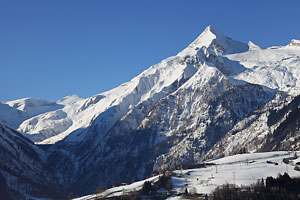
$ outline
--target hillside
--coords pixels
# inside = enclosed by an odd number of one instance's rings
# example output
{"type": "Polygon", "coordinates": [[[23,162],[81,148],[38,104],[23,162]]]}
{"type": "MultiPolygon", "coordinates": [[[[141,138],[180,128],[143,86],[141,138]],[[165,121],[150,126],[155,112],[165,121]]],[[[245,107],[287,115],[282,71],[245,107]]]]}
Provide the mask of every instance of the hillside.
{"type": "MultiPolygon", "coordinates": [[[[205,196],[207,194],[209,197],[213,191],[219,186],[227,184],[234,184],[238,186],[254,184],[262,179],[266,180],[267,177],[276,177],[280,174],[288,173],[292,177],[300,177],[300,172],[294,169],[296,165],[300,160],[299,158],[294,159],[294,153],[299,154],[299,152],[291,152],[277,151],[277,152],[243,154],[241,154],[222,158],[218,158],[208,161],[203,162],[205,163],[214,165],[207,165],[200,168],[193,168],[173,171],[170,176],[171,178],[173,187],[170,193],[166,199],[186,199],[180,194],[184,194],[186,190],[191,195],[205,196]],[[283,159],[290,159],[290,163],[286,165],[283,161],[283,159]]],[[[111,188],[97,194],[85,196],[86,197],[77,198],[77,200],[84,200],[103,199],[111,197],[118,197],[139,191],[141,191],[143,185],[146,181],[150,181],[153,185],[158,180],[158,176],[156,176],[151,178],[124,186],[122,186],[111,188]]]]}
{"type": "Polygon", "coordinates": [[[41,149],[32,143],[31,141],[24,137],[14,130],[1,122],[0,123],[0,155],[1,159],[0,166],[0,190],[1,198],[6,199],[29,199],[35,197],[42,197],[59,198],[63,197],[63,192],[62,187],[58,184],[57,179],[54,174],[44,163],[46,158],[46,153],[41,149]]]}

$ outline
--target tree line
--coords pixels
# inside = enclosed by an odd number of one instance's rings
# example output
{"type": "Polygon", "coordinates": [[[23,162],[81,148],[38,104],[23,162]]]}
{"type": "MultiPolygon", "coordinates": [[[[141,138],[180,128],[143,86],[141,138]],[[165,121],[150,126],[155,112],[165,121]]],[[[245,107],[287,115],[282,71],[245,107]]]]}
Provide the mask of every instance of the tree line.
{"type": "Polygon", "coordinates": [[[241,186],[239,187],[235,185],[229,185],[229,184],[218,187],[215,190],[212,194],[211,197],[212,200],[284,200],[295,200],[300,199],[300,178],[292,178],[286,173],[282,175],[280,175],[276,178],[271,177],[267,177],[266,180],[262,179],[255,184],[248,186],[241,186]]]}

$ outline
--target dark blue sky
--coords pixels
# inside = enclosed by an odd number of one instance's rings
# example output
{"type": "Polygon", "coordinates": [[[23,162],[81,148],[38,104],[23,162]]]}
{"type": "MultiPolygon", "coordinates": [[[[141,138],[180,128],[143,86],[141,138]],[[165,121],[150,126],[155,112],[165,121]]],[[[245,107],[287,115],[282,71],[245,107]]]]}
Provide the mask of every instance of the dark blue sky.
{"type": "Polygon", "coordinates": [[[57,100],[67,95],[76,94],[83,97],[88,97],[113,88],[124,82],[128,81],[149,67],[165,58],[176,54],[190,43],[210,24],[226,35],[236,40],[246,42],[250,40],[263,47],[275,45],[287,45],[292,38],[300,39],[300,1],[296,0],[235,1],[231,0],[207,1],[197,0],[139,0],[133,1],[117,0],[79,0],[54,0],[48,1],[34,0],[0,0],[0,67],[1,71],[0,86],[0,101],[11,100],[26,97],[44,98],[50,100],[57,100]]]}

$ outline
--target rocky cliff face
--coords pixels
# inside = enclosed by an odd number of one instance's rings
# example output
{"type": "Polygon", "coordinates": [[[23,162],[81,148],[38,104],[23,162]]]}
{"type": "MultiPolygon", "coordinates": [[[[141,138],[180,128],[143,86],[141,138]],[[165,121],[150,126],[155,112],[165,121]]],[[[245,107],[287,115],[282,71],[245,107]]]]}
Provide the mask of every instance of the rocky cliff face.
{"type": "Polygon", "coordinates": [[[298,150],[300,145],[299,136],[299,108],[300,104],[299,100],[299,96],[293,97],[283,93],[277,93],[274,99],[258,110],[257,110],[234,126],[217,144],[215,144],[205,156],[206,159],[214,157],[232,155],[237,153],[266,151],[285,150],[289,151],[298,150]]]}
{"type": "Polygon", "coordinates": [[[61,198],[63,195],[62,187],[59,187],[57,180],[53,172],[45,165],[46,153],[26,138],[22,136],[17,132],[0,121],[0,155],[1,159],[0,166],[0,190],[1,198],[8,199],[29,199],[33,197],[42,197],[61,198]]]}

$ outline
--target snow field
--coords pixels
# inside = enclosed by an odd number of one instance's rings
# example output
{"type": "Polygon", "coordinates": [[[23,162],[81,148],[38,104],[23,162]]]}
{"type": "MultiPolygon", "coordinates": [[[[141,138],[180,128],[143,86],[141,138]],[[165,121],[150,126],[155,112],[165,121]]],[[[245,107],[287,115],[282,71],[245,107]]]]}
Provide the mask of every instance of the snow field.
{"type": "MultiPolygon", "coordinates": [[[[287,172],[292,177],[296,177],[300,176],[300,172],[295,170],[293,164],[286,164],[282,162],[283,158],[288,158],[293,156],[293,153],[289,152],[278,152],[257,153],[245,154],[240,154],[209,161],[206,163],[214,163],[215,165],[197,169],[185,170],[178,170],[174,172],[177,175],[173,176],[172,175],[173,189],[180,193],[186,188],[190,191],[194,190],[196,193],[207,194],[211,193],[216,187],[225,184],[248,185],[255,183],[263,178],[265,179],[269,176],[277,177],[278,175],[287,172]],[[278,162],[278,166],[274,164],[278,162]]],[[[297,159],[292,162],[296,163],[297,159]]]]}
{"type": "MultiPolygon", "coordinates": [[[[199,168],[173,171],[171,178],[173,186],[172,190],[178,193],[183,193],[187,187],[189,193],[205,194],[209,194],[213,192],[215,188],[224,184],[249,185],[255,183],[263,178],[265,180],[268,176],[276,177],[280,174],[284,174],[286,172],[292,177],[300,177],[300,171],[294,171],[295,163],[300,161],[300,158],[293,160],[292,159],[290,164],[286,164],[281,161],[285,158],[292,158],[295,152],[277,151],[275,152],[256,153],[244,154],[240,154],[217,159],[209,160],[204,163],[214,164],[216,165],[208,165],[204,168],[199,168]]],[[[160,176],[155,176],[150,178],[124,186],[121,186],[108,189],[101,193],[86,196],[75,199],[78,200],[92,200],[92,199],[125,195],[130,192],[137,191],[141,189],[145,181],[156,182],[160,176]]],[[[168,198],[173,200],[178,199],[182,199],[178,196],[174,195],[168,198]]],[[[300,152],[296,152],[299,156],[300,152]]]]}

